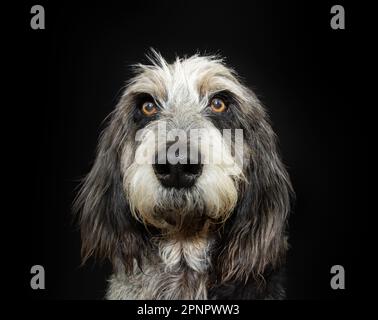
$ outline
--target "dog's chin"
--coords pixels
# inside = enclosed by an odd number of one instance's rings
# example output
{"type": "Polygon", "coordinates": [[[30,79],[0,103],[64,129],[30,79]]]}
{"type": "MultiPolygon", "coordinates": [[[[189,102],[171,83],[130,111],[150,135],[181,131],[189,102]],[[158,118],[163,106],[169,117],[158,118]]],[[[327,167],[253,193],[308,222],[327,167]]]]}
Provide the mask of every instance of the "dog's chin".
{"type": "Polygon", "coordinates": [[[177,237],[191,237],[206,232],[214,219],[207,215],[205,201],[200,195],[195,186],[191,188],[183,189],[166,188],[160,189],[160,200],[155,206],[152,213],[145,217],[144,221],[149,225],[160,230],[162,234],[173,235],[173,234],[177,237]]]}

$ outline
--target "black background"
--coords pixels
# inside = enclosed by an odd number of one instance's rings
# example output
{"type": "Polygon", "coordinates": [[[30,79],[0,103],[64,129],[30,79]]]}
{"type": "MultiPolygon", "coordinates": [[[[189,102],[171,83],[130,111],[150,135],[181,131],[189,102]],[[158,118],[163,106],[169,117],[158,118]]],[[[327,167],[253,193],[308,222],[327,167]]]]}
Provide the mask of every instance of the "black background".
{"type": "Polygon", "coordinates": [[[227,63],[236,69],[248,85],[253,88],[269,110],[274,129],[279,138],[281,153],[292,179],[297,197],[290,219],[290,248],[288,260],[288,299],[333,299],[351,297],[353,287],[353,239],[356,231],[352,227],[351,181],[347,173],[352,163],[350,123],[354,116],[351,101],[353,70],[353,10],[346,5],[346,30],[330,29],[330,6],[340,3],[314,1],[310,2],[235,1],[228,2],[212,1],[143,1],[112,3],[108,1],[80,5],[76,2],[32,1],[19,6],[11,12],[18,24],[14,28],[18,33],[12,40],[14,63],[10,62],[13,72],[14,104],[10,105],[12,117],[7,120],[17,133],[10,147],[11,160],[17,169],[10,184],[12,213],[18,224],[4,227],[12,233],[10,251],[20,269],[13,269],[12,274],[22,272],[20,285],[27,296],[34,299],[101,299],[104,295],[107,277],[111,270],[109,263],[95,264],[92,260],[80,268],[80,235],[72,221],[71,206],[78,182],[90,169],[103,120],[114,108],[124,83],[130,75],[129,64],[146,61],[144,55],[152,46],[170,61],[178,54],[218,53],[226,57],[227,63]],[[330,267],[337,263],[346,268],[346,291],[330,289],[330,267]],[[30,290],[30,267],[36,264],[44,265],[46,272],[46,290],[30,290]],[[43,4],[46,14],[46,30],[30,29],[30,7],[35,4],[43,4]]]}

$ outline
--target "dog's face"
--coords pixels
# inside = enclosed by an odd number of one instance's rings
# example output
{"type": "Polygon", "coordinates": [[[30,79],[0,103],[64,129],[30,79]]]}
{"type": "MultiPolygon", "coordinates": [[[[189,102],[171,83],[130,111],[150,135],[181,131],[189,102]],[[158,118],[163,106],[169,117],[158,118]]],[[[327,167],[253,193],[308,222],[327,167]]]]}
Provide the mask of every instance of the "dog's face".
{"type": "Polygon", "coordinates": [[[289,207],[290,181],[277,153],[275,138],[264,109],[254,94],[241,83],[234,72],[216,58],[195,56],[169,64],[157,54],[150,65],[137,65],[135,77],[128,83],[123,95],[100,139],[96,160],[91,171],[86,178],[76,201],[76,208],[80,213],[80,220],[83,242],[83,252],[85,259],[95,252],[100,256],[123,262],[127,271],[132,271],[134,258],[139,262],[142,256],[149,256],[151,242],[149,229],[156,231],[163,237],[191,237],[199,233],[216,233],[219,250],[214,265],[218,265],[223,279],[237,278],[246,279],[250,273],[259,274],[268,265],[274,265],[286,251],[285,222],[289,207]]]}
{"type": "Polygon", "coordinates": [[[178,60],[170,66],[161,58],[154,65],[139,67],[137,76],[130,82],[119,107],[128,122],[129,132],[122,145],[121,170],[123,177],[123,185],[132,213],[147,225],[151,225],[169,232],[195,232],[214,223],[219,224],[225,221],[233,211],[238,199],[238,191],[243,181],[245,168],[243,168],[244,157],[248,157],[251,151],[244,142],[243,133],[243,124],[250,113],[254,112],[249,106],[254,98],[238,81],[232,71],[224,66],[219,60],[196,56],[185,60],[178,60]]]}

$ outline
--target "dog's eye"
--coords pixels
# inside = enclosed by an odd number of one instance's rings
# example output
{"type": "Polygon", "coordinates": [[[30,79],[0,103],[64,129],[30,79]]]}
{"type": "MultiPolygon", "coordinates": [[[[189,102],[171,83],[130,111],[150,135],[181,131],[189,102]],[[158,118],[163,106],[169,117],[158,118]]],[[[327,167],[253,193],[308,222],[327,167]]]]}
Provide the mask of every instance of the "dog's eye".
{"type": "Polygon", "coordinates": [[[225,111],[227,110],[227,106],[225,102],[220,98],[213,98],[210,103],[211,110],[216,113],[226,112],[225,111]]]}
{"type": "Polygon", "coordinates": [[[141,108],[142,113],[146,116],[151,116],[157,113],[158,111],[157,105],[154,102],[148,101],[144,103],[143,104],[141,108]]]}

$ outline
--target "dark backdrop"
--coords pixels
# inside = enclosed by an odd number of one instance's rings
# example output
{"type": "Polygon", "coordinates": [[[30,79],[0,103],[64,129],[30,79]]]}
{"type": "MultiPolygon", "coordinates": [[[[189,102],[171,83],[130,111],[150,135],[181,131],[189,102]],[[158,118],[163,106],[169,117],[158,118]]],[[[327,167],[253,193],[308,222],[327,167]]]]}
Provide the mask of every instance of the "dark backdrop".
{"type": "Polygon", "coordinates": [[[11,13],[17,18],[19,36],[12,38],[15,62],[12,67],[14,71],[15,103],[11,106],[13,117],[7,120],[18,134],[11,146],[12,161],[18,169],[11,183],[13,209],[11,214],[18,220],[16,232],[12,226],[3,227],[12,232],[12,252],[23,276],[19,278],[26,295],[32,298],[65,299],[102,298],[110,270],[109,263],[95,264],[92,260],[80,268],[80,237],[77,229],[72,223],[71,206],[79,180],[90,170],[103,120],[114,108],[125,81],[130,75],[129,64],[146,61],[144,55],[151,46],[171,61],[177,54],[218,53],[226,57],[228,62],[256,92],[268,109],[279,140],[283,159],[288,168],[297,196],[290,219],[290,249],[288,259],[288,297],[292,299],[324,298],[331,299],[351,296],[353,268],[352,260],[353,241],[350,180],[347,173],[352,163],[350,144],[350,123],[353,117],[353,106],[350,102],[353,54],[352,49],[353,11],[345,5],[347,30],[334,31],[330,27],[330,9],[334,2],[242,1],[124,1],[117,5],[107,1],[82,5],[75,2],[32,1],[20,6],[11,13]],[[46,271],[46,291],[32,291],[29,285],[30,269],[33,264],[42,264],[46,271]],[[346,291],[333,291],[330,287],[330,267],[337,263],[346,268],[346,291]],[[35,4],[42,4],[46,12],[46,30],[30,29],[30,7],[35,4]]]}

